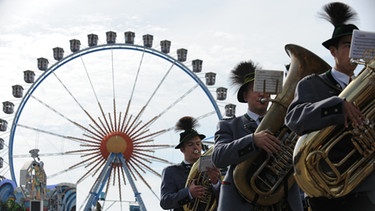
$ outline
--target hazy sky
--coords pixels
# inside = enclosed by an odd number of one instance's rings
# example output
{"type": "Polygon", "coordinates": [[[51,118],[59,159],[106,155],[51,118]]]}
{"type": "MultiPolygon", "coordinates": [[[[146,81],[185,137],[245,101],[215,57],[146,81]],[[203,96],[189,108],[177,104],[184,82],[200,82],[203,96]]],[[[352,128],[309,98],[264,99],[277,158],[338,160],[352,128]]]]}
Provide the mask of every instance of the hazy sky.
{"type": "MultiPolygon", "coordinates": [[[[203,59],[203,72],[215,72],[217,76],[217,86],[228,87],[228,73],[239,61],[252,60],[258,63],[265,69],[285,70],[284,65],[291,62],[284,49],[285,45],[291,43],[299,45],[313,52],[332,65],[331,54],[320,44],[331,37],[333,25],[317,16],[323,5],[332,1],[320,0],[301,1],[297,0],[264,0],[260,1],[250,0],[191,0],[187,1],[177,0],[165,0],[155,1],[139,0],[135,1],[121,0],[108,0],[104,1],[92,0],[0,0],[0,70],[2,74],[0,81],[0,98],[1,102],[13,99],[11,85],[23,84],[23,71],[32,70],[38,73],[36,59],[40,57],[48,58],[51,66],[55,61],[52,56],[52,48],[59,46],[65,48],[65,55],[69,55],[69,39],[81,39],[81,49],[87,47],[87,35],[93,33],[99,35],[99,43],[104,44],[106,31],[112,31],[117,32],[117,42],[124,42],[123,33],[127,31],[133,31],[136,35],[136,43],[140,44],[142,34],[153,34],[156,45],[162,39],[171,40],[174,48],[188,48],[188,61],[196,58],[203,59]]],[[[348,0],[341,2],[349,3],[358,14],[359,18],[354,22],[361,30],[375,32],[375,0],[348,0]]],[[[229,89],[227,102],[237,104],[238,116],[247,109],[244,104],[238,104],[234,97],[236,89],[229,89]]],[[[154,200],[143,199],[148,202],[148,210],[156,210],[160,208],[154,200]]],[[[176,119],[171,119],[171,126],[175,123],[176,119]]],[[[161,181],[155,180],[156,185],[161,181]]]]}

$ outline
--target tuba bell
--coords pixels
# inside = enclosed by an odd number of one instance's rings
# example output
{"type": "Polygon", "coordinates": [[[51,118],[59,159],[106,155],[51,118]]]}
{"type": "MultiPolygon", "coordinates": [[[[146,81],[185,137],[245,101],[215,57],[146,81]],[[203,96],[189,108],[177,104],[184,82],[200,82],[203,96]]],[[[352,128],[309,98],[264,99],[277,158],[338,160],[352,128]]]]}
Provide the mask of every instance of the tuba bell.
{"type": "MultiPolygon", "coordinates": [[[[188,187],[189,186],[191,182],[195,182],[197,185],[201,185],[205,187],[206,188],[205,197],[202,199],[195,199],[189,203],[184,205],[183,207],[184,211],[212,211],[216,210],[217,206],[217,199],[214,194],[212,190],[212,186],[208,176],[206,172],[199,172],[199,165],[200,157],[193,165],[188,176],[188,178],[186,182],[186,187],[188,187]]],[[[207,156],[212,155],[213,147],[211,147],[201,156],[207,156]]]]}
{"type": "Polygon", "coordinates": [[[267,130],[274,134],[277,138],[283,142],[282,149],[279,154],[271,156],[264,151],[259,151],[250,158],[242,162],[235,167],[233,175],[235,184],[240,193],[248,202],[263,206],[269,206],[278,203],[285,195],[285,194],[294,183],[293,172],[292,157],[294,146],[297,141],[298,137],[295,133],[290,131],[284,124],[284,118],[288,107],[294,97],[294,91],[298,81],[309,74],[318,74],[328,70],[330,66],[313,53],[302,47],[292,44],[287,44],[285,49],[291,60],[288,74],[284,84],[282,92],[277,95],[262,121],[256,131],[267,130]]]}
{"type": "Polygon", "coordinates": [[[320,130],[301,136],[297,143],[294,151],[293,160],[295,167],[295,177],[296,181],[304,192],[311,197],[322,197],[335,198],[344,196],[351,192],[362,181],[370,174],[374,171],[375,153],[375,60],[371,60],[366,66],[352,82],[340,93],[339,97],[346,98],[347,101],[356,104],[366,118],[363,126],[356,127],[350,126],[346,128],[340,125],[330,126],[320,130]],[[343,154],[333,154],[333,150],[339,148],[342,143],[347,146],[343,154]]]}

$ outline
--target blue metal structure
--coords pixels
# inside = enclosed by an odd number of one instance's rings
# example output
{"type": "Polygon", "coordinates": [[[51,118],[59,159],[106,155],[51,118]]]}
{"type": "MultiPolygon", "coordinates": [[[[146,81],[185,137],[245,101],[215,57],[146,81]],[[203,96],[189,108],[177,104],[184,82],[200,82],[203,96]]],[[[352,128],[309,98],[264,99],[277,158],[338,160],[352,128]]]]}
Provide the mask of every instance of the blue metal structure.
{"type": "MultiPolygon", "coordinates": [[[[43,81],[55,71],[64,65],[84,55],[94,53],[99,51],[114,50],[125,50],[138,51],[156,56],[173,64],[190,76],[199,86],[204,92],[211,103],[219,119],[223,118],[214,98],[204,83],[188,68],[183,64],[174,58],[164,53],[154,49],[132,44],[127,44],[111,43],[108,44],[93,46],[87,48],[73,53],[65,57],[58,61],[46,70],[32,85],[28,90],[17,109],[11,128],[9,138],[9,150],[8,154],[9,158],[9,163],[12,180],[16,182],[16,178],[13,159],[14,143],[18,121],[26,104],[34,92],[43,81]]],[[[138,203],[142,210],[146,210],[141,197],[138,192],[126,165],[126,161],[121,153],[116,154],[112,153],[107,159],[105,167],[103,167],[102,172],[98,181],[92,188],[86,207],[87,208],[94,205],[99,198],[99,194],[101,193],[105,183],[109,176],[108,174],[111,162],[116,162],[121,163],[124,171],[131,185],[138,203]]]]}

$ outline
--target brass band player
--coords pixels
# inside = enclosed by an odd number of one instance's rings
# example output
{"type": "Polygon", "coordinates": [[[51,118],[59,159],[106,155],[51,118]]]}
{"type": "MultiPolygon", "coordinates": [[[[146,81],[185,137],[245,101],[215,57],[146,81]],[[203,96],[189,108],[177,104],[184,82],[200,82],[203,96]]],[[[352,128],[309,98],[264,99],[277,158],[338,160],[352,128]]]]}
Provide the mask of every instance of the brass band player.
{"type": "MultiPolygon", "coordinates": [[[[359,28],[353,24],[346,23],[353,19],[356,14],[348,5],[336,2],[325,5],[324,10],[323,17],[331,22],[335,27],[331,38],[323,42],[323,46],[329,50],[334,59],[335,64],[332,69],[320,75],[311,75],[306,77],[299,82],[297,86],[294,99],[289,107],[285,120],[287,126],[299,135],[302,135],[325,128],[332,125],[341,125],[347,129],[350,121],[355,126],[362,125],[365,120],[364,116],[357,106],[338,96],[351,80],[354,76],[354,72],[356,65],[350,61],[349,54],[353,30],[359,28]]],[[[322,211],[329,210],[375,210],[375,174],[373,173],[362,182],[357,188],[346,196],[334,198],[322,197],[316,197],[308,198],[309,204],[312,210],[322,211]]],[[[351,141],[342,141],[335,147],[331,149],[332,153],[330,159],[334,160],[346,153],[351,141]]]]}
{"type": "Polygon", "coordinates": [[[217,167],[222,168],[229,167],[221,186],[218,206],[218,210],[224,211],[231,210],[241,211],[256,210],[278,210],[283,211],[287,210],[302,211],[302,203],[298,186],[295,184],[288,192],[287,197],[275,205],[264,207],[260,207],[245,200],[239,193],[237,188],[234,183],[233,174],[236,165],[251,157],[257,151],[263,150],[269,153],[276,153],[280,151],[281,141],[272,134],[264,130],[256,133],[254,133],[260,122],[262,117],[266,114],[268,106],[268,101],[263,102],[259,99],[270,98],[269,94],[265,94],[262,92],[254,92],[253,87],[256,65],[251,61],[239,63],[232,71],[231,79],[235,85],[240,85],[237,95],[238,102],[246,103],[248,110],[244,115],[230,119],[222,120],[218,123],[218,129],[215,134],[215,144],[212,156],[213,162],[217,167]]]}
{"type": "MultiPolygon", "coordinates": [[[[190,187],[185,187],[186,182],[192,165],[200,158],[202,149],[202,141],[206,136],[197,132],[194,127],[197,125],[197,120],[189,116],[180,118],[176,125],[176,130],[181,130],[179,144],[174,148],[179,150],[183,153],[184,159],[181,163],[169,166],[164,169],[162,173],[161,194],[160,206],[166,210],[168,209],[176,211],[184,211],[183,206],[191,202],[195,199],[203,198],[206,190],[204,186],[191,182],[190,187]]],[[[220,170],[217,168],[207,168],[207,173],[212,184],[212,188],[218,196],[220,186],[220,170]]]]}

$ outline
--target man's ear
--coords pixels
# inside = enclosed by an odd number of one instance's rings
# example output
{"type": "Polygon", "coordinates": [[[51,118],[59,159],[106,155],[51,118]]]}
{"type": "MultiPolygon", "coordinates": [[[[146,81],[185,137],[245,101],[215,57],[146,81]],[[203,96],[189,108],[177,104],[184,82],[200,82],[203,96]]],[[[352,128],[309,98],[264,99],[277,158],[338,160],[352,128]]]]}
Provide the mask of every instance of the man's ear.
{"type": "Polygon", "coordinates": [[[334,46],[330,46],[329,49],[330,52],[333,57],[335,57],[336,53],[336,48],[334,46]]]}
{"type": "Polygon", "coordinates": [[[247,95],[248,91],[245,91],[242,93],[244,101],[247,102],[248,100],[247,99],[247,95]]]}
{"type": "Polygon", "coordinates": [[[180,150],[183,154],[185,150],[183,146],[181,148],[180,146],[180,150]]]}

